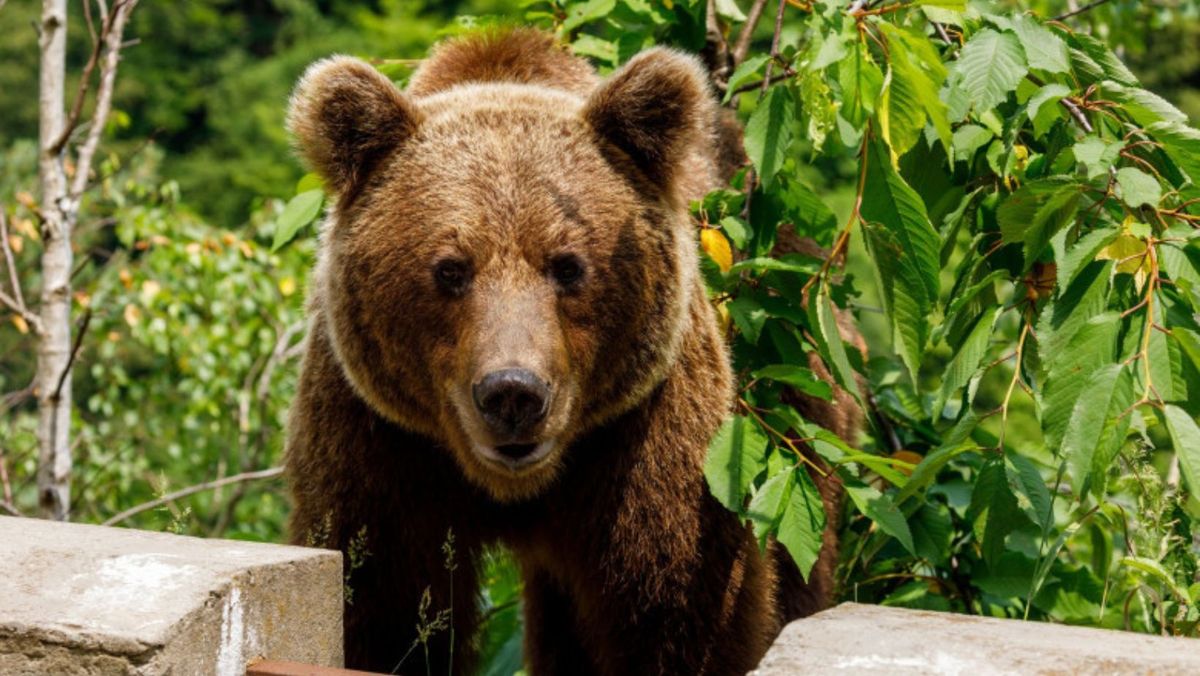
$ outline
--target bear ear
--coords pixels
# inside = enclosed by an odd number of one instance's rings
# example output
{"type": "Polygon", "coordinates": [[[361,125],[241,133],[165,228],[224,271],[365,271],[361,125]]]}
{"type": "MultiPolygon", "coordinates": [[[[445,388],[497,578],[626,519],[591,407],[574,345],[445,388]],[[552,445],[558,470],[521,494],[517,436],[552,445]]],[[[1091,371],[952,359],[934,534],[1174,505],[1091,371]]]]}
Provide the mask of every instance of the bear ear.
{"type": "Polygon", "coordinates": [[[604,82],[591,94],[584,107],[584,119],[602,138],[622,150],[646,176],[666,190],[683,163],[690,144],[696,143],[695,135],[708,131],[705,121],[711,99],[703,66],[693,57],[664,48],[654,48],[638,55],[604,82]]]}
{"type": "Polygon", "coordinates": [[[300,80],[291,98],[287,120],[287,125],[304,160],[318,173],[333,192],[340,194],[366,173],[374,163],[414,133],[421,115],[408,97],[389,80],[368,64],[356,58],[338,56],[317,62],[310,66],[300,80]]]}

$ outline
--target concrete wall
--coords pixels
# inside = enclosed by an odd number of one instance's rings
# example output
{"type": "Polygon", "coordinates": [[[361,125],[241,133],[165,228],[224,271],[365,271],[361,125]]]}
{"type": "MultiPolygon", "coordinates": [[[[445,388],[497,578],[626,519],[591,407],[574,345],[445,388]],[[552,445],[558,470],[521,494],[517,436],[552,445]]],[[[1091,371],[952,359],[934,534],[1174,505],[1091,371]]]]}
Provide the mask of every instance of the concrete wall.
{"type": "Polygon", "coordinates": [[[784,676],[822,674],[981,676],[1018,675],[1200,675],[1200,640],[1160,637],[1116,631],[853,604],[846,604],[788,625],[759,666],[755,676],[784,676]]]}
{"type": "Polygon", "coordinates": [[[342,665],[342,589],[341,556],[334,552],[266,544],[201,539],[158,533],[0,517],[0,674],[242,674],[248,661],[257,658],[286,659],[332,667],[342,665]]]}

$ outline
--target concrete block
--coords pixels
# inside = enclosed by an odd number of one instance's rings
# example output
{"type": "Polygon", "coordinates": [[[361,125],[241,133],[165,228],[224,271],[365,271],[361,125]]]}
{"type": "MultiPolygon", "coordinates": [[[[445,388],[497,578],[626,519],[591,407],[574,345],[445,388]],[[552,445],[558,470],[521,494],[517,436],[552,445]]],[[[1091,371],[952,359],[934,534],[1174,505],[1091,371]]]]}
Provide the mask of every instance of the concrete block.
{"type": "Polygon", "coordinates": [[[337,552],[267,544],[203,539],[142,531],[0,517],[0,674],[209,674],[241,676],[248,661],[258,658],[283,659],[329,666],[342,665],[342,559],[337,552]]]}
{"type": "Polygon", "coordinates": [[[981,676],[1016,675],[1193,675],[1200,674],[1200,640],[1162,637],[1116,631],[847,603],[788,625],[753,674],[761,676],[832,674],[944,675],[981,676]]]}

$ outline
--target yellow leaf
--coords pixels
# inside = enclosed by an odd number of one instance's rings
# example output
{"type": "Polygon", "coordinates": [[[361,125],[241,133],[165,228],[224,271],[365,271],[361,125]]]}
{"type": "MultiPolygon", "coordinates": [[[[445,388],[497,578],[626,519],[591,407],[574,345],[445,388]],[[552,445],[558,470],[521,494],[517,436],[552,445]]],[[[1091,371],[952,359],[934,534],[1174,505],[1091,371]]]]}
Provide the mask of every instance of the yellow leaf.
{"type": "Polygon", "coordinates": [[[1101,250],[1095,257],[1099,260],[1112,260],[1117,262],[1116,272],[1120,274],[1132,274],[1135,278],[1136,286],[1140,289],[1149,271],[1150,265],[1146,242],[1128,233],[1122,233],[1113,242],[1101,250]]]}
{"type": "Polygon", "coordinates": [[[701,233],[701,245],[708,256],[717,263],[722,272],[727,272],[732,265],[732,252],[729,242],[722,233],[715,229],[703,229],[701,233]]]}
{"type": "MultiPolygon", "coordinates": [[[[920,463],[923,458],[920,454],[910,451],[902,449],[892,453],[890,457],[895,460],[915,466],[920,463]]],[[[913,468],[900,465],[895,465],[896,470],[907,476],[911,476],[913,468]]]]}
{"type": "Polygon", "coordinates": [[[286,297],[293,295],[296,290],[296,282],[294,278],[290,277],[285,277],[278,282],[278,287],[282,295],[286,297]]]}
{"type": "Polygon", "coordinates": [[[20,315],[12,315],[11,320],[18,331],[22,334],[27,334],[29,331],[29,326],[25,319],[20,315]]]}
{"type": "Polygon", "coordinates": [[[128,304],[124,307],[123,314],[124,321],[131,327],[135,327],[139,322],[141,318],[141,310],[136,306],[132,304],[128,304]]]}
{"type": "Polygon", "coordinates": [[[157,282],[153,280],[147,280],[142,283],[141,293],[141,297],[143,304],[149,304],[158,294],[161,289],[161,285],[157,282]]]}
{"type": "Polygon", "coordinates": [[[24,239],[15,233],[10,235],[9,236],[9,245],[12,251],[16,254],[22,254],[24,239]]]}
{"type": "Polygon", "coordinates": [[[123,268],[119,271],[118,276],[119,280],[126,289],[130,289],[132,286],[132,276],[127,268],[123,268]]]}

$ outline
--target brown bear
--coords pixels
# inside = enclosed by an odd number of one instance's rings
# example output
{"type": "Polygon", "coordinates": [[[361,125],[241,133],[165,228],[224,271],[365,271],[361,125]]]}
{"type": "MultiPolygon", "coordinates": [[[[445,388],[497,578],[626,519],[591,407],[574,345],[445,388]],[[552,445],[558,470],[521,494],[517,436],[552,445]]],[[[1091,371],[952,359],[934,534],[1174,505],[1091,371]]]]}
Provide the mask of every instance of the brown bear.
{"type": "MultiPolygon", "coordinates": [[[[696,234],[687,203],[722,183],[718,109],[702,67],[690,56],[662,48],[645,51],[605,80],[538,31],[508,30],[458,38],[437,48],[402,91],[368,64],[341,56],[310,66],[293,95],[288,123],[302,155],[336,197],[322,231],[319,258],[310,288],[310,329],[299,389],[291,411],[286,462],[294,504],[291,526],[294,542],[311,544],[315,534],[346,551],[361,533],[368,553],[351,576],[345,628],[347,666],[392,672],[413,643],[420,597],[429,590],[428,615],[446,608],[449,627],[428,640],[432,673],[473,671],[480,551],[495,544],[510,548],[523,575],[527,661],[532,674],[740,674],[755,666],[784,621],[828,603],[834,555],[827,551],[807,587],[786,555],[761,556],[748,528],[710,496],[702,471],[708,442],[731,409],[733,385],[726,347],[698,273],[696,234]],[[456,567],[450,572],[441,546],[453,531],[456,567]]],[[[404,660],[401,670],[426,674],[424,649],[404,660]]]]}

